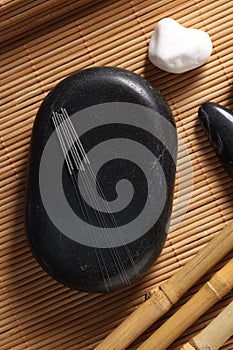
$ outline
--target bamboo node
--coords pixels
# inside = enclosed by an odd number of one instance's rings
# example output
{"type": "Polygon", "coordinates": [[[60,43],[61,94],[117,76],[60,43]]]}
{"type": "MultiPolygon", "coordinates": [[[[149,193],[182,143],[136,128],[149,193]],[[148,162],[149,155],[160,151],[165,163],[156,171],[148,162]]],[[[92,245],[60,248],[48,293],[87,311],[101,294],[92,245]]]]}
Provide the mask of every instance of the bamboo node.
{"type": "Polygon", "coordinates": [[[149,299],[150,301],[151,299],[153,304],[158,306],[163,310],[169,310],[173,304],[161,286],[158,286],[153,293],[149,299]]]}
{"type": "Polygon", "coordinates": [[[215,296],[216,296],[220,301],[222,297],[210,282],[209,280],[207,283],[208,287],[212,290],[215,296]]]}
{"type": "Polygon", "coordinates": [[[208,285],[219,299],[220,299],[228,293],[232,289],[232,285],[230,277],[228,277],[232,275],[233,262],[233,258],[225,267],[213,276],[209,282],[207,282],[208,285]]]}
{"type": "MultiPolygon", "coordinates": [[[[195,339],[190,339],[188,344],[193,348],[190,348],[190,350],[192,349],[193,350],[211,350],[211,348],[207,345],[201,344],[201,346],[200,346],[197,344],[196,343],[194,340],[195,339]]],[[[189,348],[186,349],[189,350],[189,348]]]]}
{"type": "Polygon", "coordinates": [[[187,343],[183,345],[180,349],[181,350],[200,350],[195,348],[197,347],[195,347],[191,344],[189,343],[187,343]]]}

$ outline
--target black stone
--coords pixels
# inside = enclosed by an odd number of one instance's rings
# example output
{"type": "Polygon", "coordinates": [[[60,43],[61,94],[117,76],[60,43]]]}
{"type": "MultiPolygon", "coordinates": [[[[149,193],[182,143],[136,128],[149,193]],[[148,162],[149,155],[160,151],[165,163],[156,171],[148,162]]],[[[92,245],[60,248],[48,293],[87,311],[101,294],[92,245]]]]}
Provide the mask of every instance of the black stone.
{"type": "MultiPolygon", "coordinates": [[[[48,273],[63,284],[78,290],[103,293],[125,287],[141,276],[153,263],[160,253],[165,242],[172,206],[177,148],[177,136],[172,114],[164,98],[148,81],[135,74],[122,69],[107,67],[99,67],[80,71],[66,78],[51,91],[40,106],[34,123],[31,141],[27,190],[25,225],[27,234],[32,251],[39,262],[48,273]],[[78,179],[87,180],[83,176],[89,176],[87,164],[83,173],[77,168],[72,176],[68,173],[67,160],[62,163],[60,174],[57,165],[62,155],[62,150],[52,120],[53,112],[60,112],[62,107],[66,109],[78,133],[82,144],[88,156],[103,144],[102,152],[97,152],[96,161],[112,155],[98,170],[96,176],[99,186],[96,185],[97,197],[107,199],[109,206],[127,192],[121,191],[118,198],[116,185],[126,178],[125,188],[133,190],[131,199],[125,196],[126,206],[107,214],[102,208],[93,208],[88,199],[92,193],[85,184],[83,193],[74,181],[78,179]],[[63,191],[65,200],[75,217],[74,223],[66,217],[61,208],[63,204],[60,197],[63,191]],[[91,123],[89,129],[81,131],[86,120],[91,123]],[[122,153],[122,157],[115,153],[113,143],[122,153]],[[74,235],[70,233],[77,220],[78,224],[74,235]],[[127,154],[132,154],[133,159],[128,159],[127,154]],[[143,169],[136,162],[145,165],[143,169]],[[62,187],[58,191],[59,185],[61,181],[62,187]],[[120,229],[113,229],[117,225],[120,229]]],[[[68,155],[71,157],[76,142],[69,149],[68,155]]]]}
{"type": "Polygon", "coordinates": [[[228,109],[216,103],[210,102],[206,102],[200,106],[198,113],[202,125],[206,132],[217,155],[231,176],[233,178],[233,113],[228,109]]]}

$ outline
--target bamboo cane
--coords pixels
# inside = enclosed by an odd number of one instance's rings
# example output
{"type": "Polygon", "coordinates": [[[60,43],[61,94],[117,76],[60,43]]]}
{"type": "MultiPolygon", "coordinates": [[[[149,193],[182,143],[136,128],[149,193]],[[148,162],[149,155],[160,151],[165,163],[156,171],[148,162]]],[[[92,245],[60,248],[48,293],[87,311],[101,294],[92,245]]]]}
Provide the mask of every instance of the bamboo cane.
{"type": "Polygon", "coordinates": [[[191,286],[192,286],[208,271],[228,253],[233,249],[233,222],[232,222],[227,226],[214,238],[192,259],[181,269],[169,279],[152,291],[149,299],[141,305],[124,321],[100,344],[94,350],[124,350],[128,346],[140,335],[171,308],[191,286]]]}
{"type": "Polygon", "coordinates": [[[218,350],[233,334],[233,300],[209,325],[197,335],[187,343],[182,346],[180,350],[218,350]]]}
{"type": "Polygon", "coordinates": [[[233,287],[233,259],[219,271],[185,304],[142,344],[137,350],[165,350],[170,345],[190,326],[203,314],[212,306],[230,291],[233,287]]]}

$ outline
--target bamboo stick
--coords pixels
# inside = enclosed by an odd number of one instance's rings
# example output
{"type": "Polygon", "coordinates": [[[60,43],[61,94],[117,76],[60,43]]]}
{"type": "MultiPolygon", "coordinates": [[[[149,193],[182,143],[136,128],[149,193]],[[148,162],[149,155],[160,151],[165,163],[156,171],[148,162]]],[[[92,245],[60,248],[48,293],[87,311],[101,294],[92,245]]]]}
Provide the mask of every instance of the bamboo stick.
{"type": "Polygon", "coordinates": [[[159,350],[166,350],[168,346],[172,344],[176,339],[204,313],[224,296],[232,290],[233,286],[233,258],[229,262],[209,280],[195,295],[172,316],[139,347],[138,350],[159,350]]]}
{"type": "Polygon", "coordinates": [[[154,290],[150,298],[137,309],[121,324],[100,344],[96,348],[96,350],[120,350],[124,349],[129,345],[141,334],[172,307],[191,286],[195,284],[198,280],[229,252],[233,249],[233,222],[232,222],[227,226],[204,248],[180,270],[176,273],[168,280],[154,290]]]}
{"type": "Polygon", "coordinates": [[[218,350],[233,334],[233,300],[209,325],[197,335],[187,343],[182,346],[180,350],[218,350]]]}
{"type": "MultiPolygon", "coordinates": [[[[96,334],[96,337],[93,336],[92,339],[92,344],[95,345],[94,341],[96,341],[96,346],[100,339],[100,331],[102,335],[106,333],[105,328],[106,328],[105,326],[104,330],[102,326],[101,330],[99,329],[92,333],[93,335],[96,334]]],[[[78,346],[79,349],[83,349],[87,350],[86,345],[86,341],[84,340],[80,343],[79,341],[78,346]]],[[[77,338],[74,337],[74,339],[72,343],[68,343],[73,345],[72,349],[76,347],[74,346],[77,346],[77,338]],[[75,340],[76,338],[76,342],[75,340]]],[[[225,350],[232,350],[232,343],[228,345],[230,346],[229,347],[225,346],[224,349],[225,350]]],[[[113,326],[113,328],[115,323],[114,321],[111,322],[113,326]]],[[[135,349],[135,346],[133,346],[132,349],[135,349]]],[[[194,330],[195,332],[195,327],[194,330]]],[[[67,347],[67,342],[66,345],[67,347]]],[[[177,350],[177,346],[176,349],[177,350]]],[[[62,348],[60,349],[62,350],[62,348]]],[[[70,340],[70,337],[69,338],[70,340]]]]}

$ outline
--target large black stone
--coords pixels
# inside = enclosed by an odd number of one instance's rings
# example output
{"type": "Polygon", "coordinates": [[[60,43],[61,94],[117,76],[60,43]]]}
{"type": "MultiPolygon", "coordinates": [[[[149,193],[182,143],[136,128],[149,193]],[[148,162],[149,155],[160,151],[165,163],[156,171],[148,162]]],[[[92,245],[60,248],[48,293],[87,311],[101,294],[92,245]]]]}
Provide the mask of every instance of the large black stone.
{"type": "Polygon", "coordinates": [[[233,113],[228,109],[216,103],[210,102],[206,102],[200,106],[199,111],[198,109],[199,118],[210,140],[212,145],[215,150],[217,155],[231,176],[233,178],[233,113]]]}
{"type": "Polygon", "coordinates": [[[35,120],[31,141],[26,208],[26,230],[32,251],[45,270],[57,280],[74,289],[93,292],[106,292],[127,286],[141,276],[146,269],[151,266],[160,253],[165,241],[172,205],[177,149],[177,136],[172,114],[166,102],[158,90],[154,89],[149,82],[137,75],[122,69],[107,67],[101,67],[84,70],[70,76],[57,85],[46,97],[39,110],[35,120]],[[53,112],[62,112],[62,108],[66,110],[90,161],[90,165],[83,162],[85,172],[79,169],[68,171],[67,162],[77,147],[77,139],[68,147],[69,151],[65,161],[58,135],[62,133],[66,122],[64,122],[55,130],[52,120],[53,112]]]}

